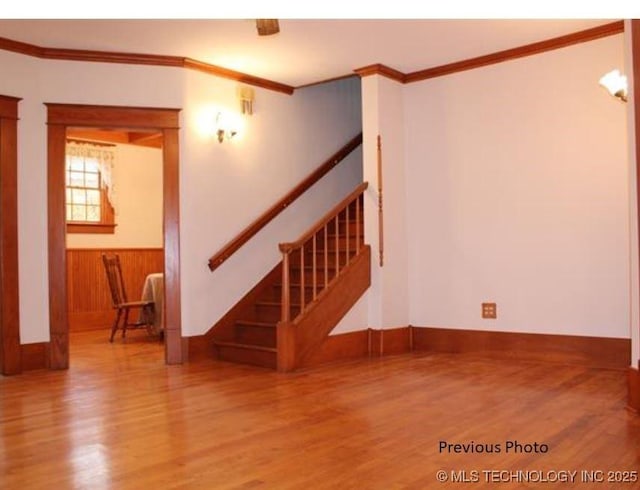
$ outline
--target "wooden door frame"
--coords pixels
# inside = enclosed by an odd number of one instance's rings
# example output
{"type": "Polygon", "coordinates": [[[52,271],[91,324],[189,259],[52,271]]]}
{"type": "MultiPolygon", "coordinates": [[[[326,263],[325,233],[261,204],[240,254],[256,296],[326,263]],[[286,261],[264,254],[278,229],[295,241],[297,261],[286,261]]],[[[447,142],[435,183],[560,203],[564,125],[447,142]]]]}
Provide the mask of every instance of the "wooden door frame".
{"type": "Polygon", "coordinates": [[[22,371],[22,366],[19,322],[18,263],[17,184],[17,136],[18,102],[22,99],[0,95],[0,262],[0,373],[4,375],[17,374],[22,371]]]}
{"type": "Polygon", "coordinates": [[[48,139],[48,241],[50,334],[49,361],[51,369],[67,369],[69,365],[69,330],[66,279],[66,224],[65,201],[65,155],[66,133],[68,127],[149,130],[161,132],[163,137],[163,218],[165,297],[165,359],[167,364],[181,364],[183,358],[182,349],[180,290],[179,207],[179,109],[153,108],[46,103],[47,111],[48,139]]]}

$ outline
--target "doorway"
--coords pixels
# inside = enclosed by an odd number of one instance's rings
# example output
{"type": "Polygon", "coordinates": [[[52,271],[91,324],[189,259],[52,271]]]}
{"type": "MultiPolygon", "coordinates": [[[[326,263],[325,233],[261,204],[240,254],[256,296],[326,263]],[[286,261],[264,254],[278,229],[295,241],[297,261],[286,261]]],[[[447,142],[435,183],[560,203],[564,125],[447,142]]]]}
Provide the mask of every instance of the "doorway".
{"type": "Polygon", "coordinates": [[[18,104],[20,99],[0,95],[0,374],[6,375],[20,373],[22,369],[22,361],[19,326],[18,267],[17,212],[17,138],[18,104]]]}
{"type": "Polygon", "coordinates": [[[179,146],[178,129],[179,109],[165,109],[78,105],[72,104],[51,104],[47,105],[48,141],[48,223],[50,340],[49,361],[51,369],[67,369],[69,365],[69,321],[67,308],[66,259],[65,153],[67,128],[96,128],[158,132],[162,135],[163,185],[163,233],[165,297],[164,310],[165,360],[167,364],[180,364],[183,358],[182,349],[180,295],[179,222],[179,146]]]}

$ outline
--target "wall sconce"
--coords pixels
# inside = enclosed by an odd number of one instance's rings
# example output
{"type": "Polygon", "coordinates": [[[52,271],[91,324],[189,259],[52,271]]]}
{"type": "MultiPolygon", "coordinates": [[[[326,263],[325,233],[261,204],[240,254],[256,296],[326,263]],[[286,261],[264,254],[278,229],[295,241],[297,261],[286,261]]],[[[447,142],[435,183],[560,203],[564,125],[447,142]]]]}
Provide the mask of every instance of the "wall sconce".
{"type": "Polygon", "coordinates": [[[237,96],[240,101],[241,105],[241,113],[245,115],[253,115],[253,104],[255,97],[255,93],[253,88],[245,86],[237,86],[237,96]]]}
{"type": "Polygon", "coordinates": [[[613,96],[624,102],[627,102],[627,80],[626,76],[622,75],[619,70],[615,69],[600,77],[599,83],[613,96]]]}
{"type": "Polygon", "coordinates": [[[216,133],[219,143],[222,143],[225,139],[229,140],[237,134],[237,130],[231,128],[228,119],[219,111],[216,116],[216,123],[215,125],[216,129],[216,133]]]}

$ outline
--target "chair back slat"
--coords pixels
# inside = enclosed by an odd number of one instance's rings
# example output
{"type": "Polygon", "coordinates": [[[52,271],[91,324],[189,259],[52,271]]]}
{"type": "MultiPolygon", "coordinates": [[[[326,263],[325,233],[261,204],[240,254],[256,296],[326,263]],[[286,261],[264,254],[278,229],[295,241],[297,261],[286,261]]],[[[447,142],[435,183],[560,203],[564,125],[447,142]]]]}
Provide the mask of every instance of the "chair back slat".
{"type": "Polygon", "coordinates": [[[120,305],[127,302],[127,295],[125,290],[120,261],[118,254],[102,254],[102,258],[109,285],[113,307],[116,308],[120,305]]]}

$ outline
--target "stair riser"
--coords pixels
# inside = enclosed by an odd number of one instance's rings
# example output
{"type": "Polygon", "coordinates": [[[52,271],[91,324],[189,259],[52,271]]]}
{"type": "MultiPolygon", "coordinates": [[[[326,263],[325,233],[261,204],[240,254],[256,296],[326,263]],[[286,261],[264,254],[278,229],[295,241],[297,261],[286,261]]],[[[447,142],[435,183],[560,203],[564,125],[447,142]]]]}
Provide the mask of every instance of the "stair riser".
{"type": "MultiPolygon", "coordinates": [[[[281,301],[282,296],[282,290],[281,286],[274,286],[270,293],[269,299],[275,301],[281,301]]],[[[300,293],[300,286],[292,286],[290,290],[290,294],[293,302],[299,303],[300,293]]],[[[313,297],[313,293],[312,288],[305,288],[305,305],[312,301],[313,297]]],[[[321,293],[322,288],[317,288],[316,295],[321,293]]]]}
{"type": "Polygon", "coordinates": [[[220,360],[245,364],[255,365],[273,369],[277,368],[277,357],[275,352],[269,352],[239,348],[228,346],[216,346],[215,348],[217,356],[220,360]]]}
{"type": "Polygon", "coordinates": [[[267,327],[259,327],[244,325],[236,325],[235,330],[235,342],[244,344],[255,345],[266,347],[276,347],[276,329],[267,327]]]}
{"type": "MultiPolygon", "coordinates": [[[[276,323],[280,321],[281,315],[281,307],[279,303],[277,306],[255,305],[254,310],[255,320],[266,323],[276,323]]],[[[293,306],[291,311],[297,315],[299,311],[299,307],[293,306]]],[[[299,296],[295,296],[291,298],[295,303],[299,302],[299,296]]],[[[280,301],[280,296],[276,301],[280,301]]]]}

